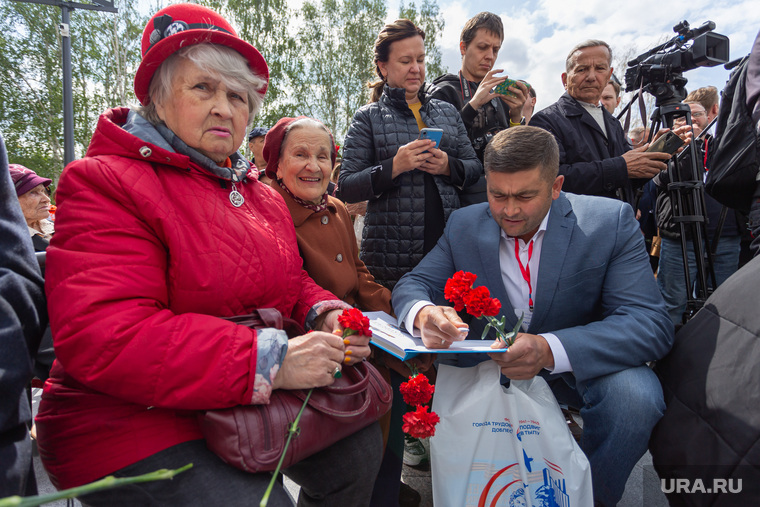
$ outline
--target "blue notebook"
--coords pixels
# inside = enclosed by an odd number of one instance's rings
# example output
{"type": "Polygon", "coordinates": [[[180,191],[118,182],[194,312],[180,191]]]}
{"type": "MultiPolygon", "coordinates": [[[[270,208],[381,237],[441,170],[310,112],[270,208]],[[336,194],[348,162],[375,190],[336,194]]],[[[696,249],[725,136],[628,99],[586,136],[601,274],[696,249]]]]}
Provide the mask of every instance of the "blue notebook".
{"type": "Polygon", "coordinates": [[[371,344],[397,357],[402,360],[406,360],[419,354],[430,353],[442,354],[449,353],[480,353],[495,352],[490,347],[492,340],[465,340],[452,343],[449,349],[431,349],[425,346],[421,338],[414,337],[397,325],[397,320],[384,312],[363,312],[370,320],[370,325],[373,335],[371,339],[371,344]]]}

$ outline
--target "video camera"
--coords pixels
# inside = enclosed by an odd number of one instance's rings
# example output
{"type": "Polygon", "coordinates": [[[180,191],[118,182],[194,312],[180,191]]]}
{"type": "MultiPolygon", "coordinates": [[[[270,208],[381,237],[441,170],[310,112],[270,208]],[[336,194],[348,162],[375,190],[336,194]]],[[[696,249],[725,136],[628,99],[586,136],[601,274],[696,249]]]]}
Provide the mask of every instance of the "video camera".
{"type": "Polygon", "coordinates": [[[689,23],[684,20],[672,28],[678,34],[667,42],[649,50],[629,62],[625,75],[626,91],[635,91],[641,88],[656,97],[658,103],[664,103],[673,100],[680,102],[686,97],[685,85],[687,81],[681,74],[697,67],[711,67],[728,62],[729,52],[729,38],[713,32],[716,23],[708,21],[696,29],[691,29],[689,23]],[[686,44],[693,40],[691,45],[686,44]]]}

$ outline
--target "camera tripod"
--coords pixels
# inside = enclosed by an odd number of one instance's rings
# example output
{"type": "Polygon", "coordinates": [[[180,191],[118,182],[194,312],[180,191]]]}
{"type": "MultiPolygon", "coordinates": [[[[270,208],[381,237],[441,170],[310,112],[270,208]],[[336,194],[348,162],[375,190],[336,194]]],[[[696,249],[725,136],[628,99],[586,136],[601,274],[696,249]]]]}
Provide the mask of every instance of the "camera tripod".
{"type": "MultiPolygon", "coordinates": [[[[687,297],[687,302],[682,322],[685,323],[703,306],[713,287],[717,286],[713,266],[712,252],[707,247],[707,241],[704,187],[704,177],[705,171],[702,158],[697,156],[696,149],[697,140],[692,138],[692,143],[669,161],[667,172],[669,180],[667,191],[670,198],[673,220],[679,229],[687,297]],[[693,249],[696,267],[696,280],[692,282],[689,266],[689,247],[693,249]],[[712,283],[708,285],[708,274],[712,283]]],[[[662,127],[673,129],[676,120],[683,117],[691,127],[691,111],[689,106],[680,102],[680,98],[678,94],[661,102],[657,96],[656,107],[652,115],[652,128],[650,132],[650,141],[655,133],[662,127]]]]}

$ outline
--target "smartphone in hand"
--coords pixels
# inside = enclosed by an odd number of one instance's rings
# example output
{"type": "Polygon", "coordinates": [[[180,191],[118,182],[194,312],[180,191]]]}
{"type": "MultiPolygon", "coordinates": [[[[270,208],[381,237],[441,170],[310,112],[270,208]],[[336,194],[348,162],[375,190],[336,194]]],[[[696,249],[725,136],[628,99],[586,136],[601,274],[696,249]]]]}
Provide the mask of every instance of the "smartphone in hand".
{"type": "Polygon", "coordinates": [[[435,141],[435,148],[439,148],[440,144],[443,134],[443,130],[436,128],[424,128],[420,130],[419,139],[427,139],[435,141]]]}
{"type": "Polygon", "coordinates": [[[678,149],[686,143],[677,135],[671,131],[669,131],[650,144],[649,148],[645,151],[650,152],[663,152],[671,155],[675,154],[678,149]]]}
{"type": "MultiPolygon", "coordinates": [[[[507,78],[505,81],[495,87],[494,93],[512,97],[516,97],[515,93],[508,89],[516,84],[519,81],[507,78]]],[[[529,89],[531,85],[524,81],[522,81],[529,89]]]]}

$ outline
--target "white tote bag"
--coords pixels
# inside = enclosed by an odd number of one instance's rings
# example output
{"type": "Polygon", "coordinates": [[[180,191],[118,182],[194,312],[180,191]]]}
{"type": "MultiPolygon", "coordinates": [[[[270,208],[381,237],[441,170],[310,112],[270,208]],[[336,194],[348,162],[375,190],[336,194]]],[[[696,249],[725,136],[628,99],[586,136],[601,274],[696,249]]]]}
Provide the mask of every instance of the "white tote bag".
{"type": "Polygon", "coordinates": [[[441,417],[431,441],[432,476],[434,506],[439,507],[494,507],[498,506],[515,507],[585,507],[594,505],[589,462],[572,436],[557,401],[544,379],[539,376],[527,381],[512,381],[509,388],[500,385],[500,369],[494,361],[486,361],[474,367],[462,368],[445,365],[439,366],[432,409],[441,417]]]}

